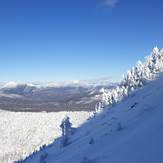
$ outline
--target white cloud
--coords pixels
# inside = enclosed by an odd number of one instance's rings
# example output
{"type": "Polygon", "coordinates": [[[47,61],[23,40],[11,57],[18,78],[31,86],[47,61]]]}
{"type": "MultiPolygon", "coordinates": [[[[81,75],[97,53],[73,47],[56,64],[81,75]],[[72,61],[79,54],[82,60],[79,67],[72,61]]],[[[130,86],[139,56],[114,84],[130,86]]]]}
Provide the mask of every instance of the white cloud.
{"type": "Polygon", "coordinates": [[[17,85],[17,83],[13,81],[11,81],[7,83],[2,87],[7,88],[15,88],[17,85]]]}
{"type": "Polygon", "coordinates": [[[109,7],[115,7],[119,1],[120,0],[105,0],[105,5],[107,5],[109,7]]]}

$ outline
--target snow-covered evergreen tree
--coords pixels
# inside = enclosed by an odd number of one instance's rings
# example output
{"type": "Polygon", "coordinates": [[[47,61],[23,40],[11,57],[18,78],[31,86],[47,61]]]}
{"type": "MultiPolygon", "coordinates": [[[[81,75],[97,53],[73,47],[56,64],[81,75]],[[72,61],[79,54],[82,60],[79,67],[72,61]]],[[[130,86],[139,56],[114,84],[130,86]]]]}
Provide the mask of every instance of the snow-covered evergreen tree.
{"type": "Polygon", "coordinates": [[[71,124],[70,119],[68,116],[64,118],[60,126],[62,130],[62,145],[63,147],[69,144],[69,138],[72,133],[72,122],[71,124]]]}
{"type": "Polygon", "coordinates": [[[158,73],[163,71],[163,49],[158,49],[156,46],[148,57],[146,57],[144,62],[138,61],[135,67],[128,71],[126,75],[123,75],[122,81],[121,82],[116,88],[112,89],[102,89],[101,102],[101,107],[104,107],[108,105],[112,105],[112,104],[117,102],[124,98],[124,97],[129,95],[130,93],[146,84],[148,81],[153,79],[158,73]]]}

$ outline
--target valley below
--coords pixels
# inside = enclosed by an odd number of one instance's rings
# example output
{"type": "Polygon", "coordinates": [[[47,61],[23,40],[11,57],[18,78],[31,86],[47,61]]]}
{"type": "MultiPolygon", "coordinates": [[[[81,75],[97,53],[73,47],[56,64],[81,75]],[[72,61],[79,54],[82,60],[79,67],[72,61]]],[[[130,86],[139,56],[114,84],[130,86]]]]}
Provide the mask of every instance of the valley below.
{"type": "Polygon", "coordinates": [[[1,86],[0,91],[0,109],[5,110],[17,112],[43,112],[41,111],[49,112],[72,111],[91,111],[95,110],[95,105],[100,101],[99,97],[101,93],[100,91],[103,87],[108,88],[112,88],[117,84],[113,84],[108,81],[104,84],[97,84],[95,85],[91,83],[91,84],[85,83],[87,84],[75,84],[56,86],[42,86],[44,85],[39,86],[36,84],[24,84],[10,83],[10,82],[6,84],[1,86]]]}

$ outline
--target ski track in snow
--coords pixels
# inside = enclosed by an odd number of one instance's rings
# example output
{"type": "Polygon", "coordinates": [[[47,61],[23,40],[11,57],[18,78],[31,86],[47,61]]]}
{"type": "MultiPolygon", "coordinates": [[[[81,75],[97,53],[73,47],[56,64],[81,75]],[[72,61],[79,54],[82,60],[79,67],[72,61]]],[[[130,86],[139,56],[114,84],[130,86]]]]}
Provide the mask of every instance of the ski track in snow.
{"type": "Polygon", "coordinates": [[[1,145],[0,152],[0,163],[11,163],[17,160],[25,158],[27,156],[36,150],[40,150],[38,149],[45,144],[49,144],[53,142],[56,138],[60,136],[61,132],[59,127],[63,118],[66,116],[69,116],[71,121],[73,125],[73,127],[77,127],[79,126],[86,120],[90,117],[91,113],[89,112],[65,112],[47,113],[43,112],[39,113],[30,113],[16,112],[12,112],[4,111],[0,110],[0,147],[1,145]]]}

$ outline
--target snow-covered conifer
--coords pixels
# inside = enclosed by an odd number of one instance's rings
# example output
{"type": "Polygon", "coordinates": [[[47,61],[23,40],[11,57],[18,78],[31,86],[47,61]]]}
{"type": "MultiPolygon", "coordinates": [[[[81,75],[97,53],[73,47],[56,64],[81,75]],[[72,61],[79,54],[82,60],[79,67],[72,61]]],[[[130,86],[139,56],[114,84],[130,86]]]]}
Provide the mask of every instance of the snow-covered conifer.
{"type": "Polygon", "coordinates": [[[69,144],[69,138],[72,133],[72,122],[71,124],[70,119],[68,116],[64,118],[60,126],[62,130],[62,145],[63,147],[69,144]]]}
{"type": "Polygon", "coordinates": [[[103,107],[107,105],[111,105],[119,101],[130,94],[135,90],[144,85],[150,80],[154,78],[159,72],[163,72],[163,49],[161,49],[161,50],[156,47],[152,50],[152,53],[147,57],[146,58],[144,62],[138,61],[135,67],[128,71],[126,75],[123,75],[122,81],[121,82],[116,88],[112,89],[103,89],[101,93],[101,101],[103,107]]]}

